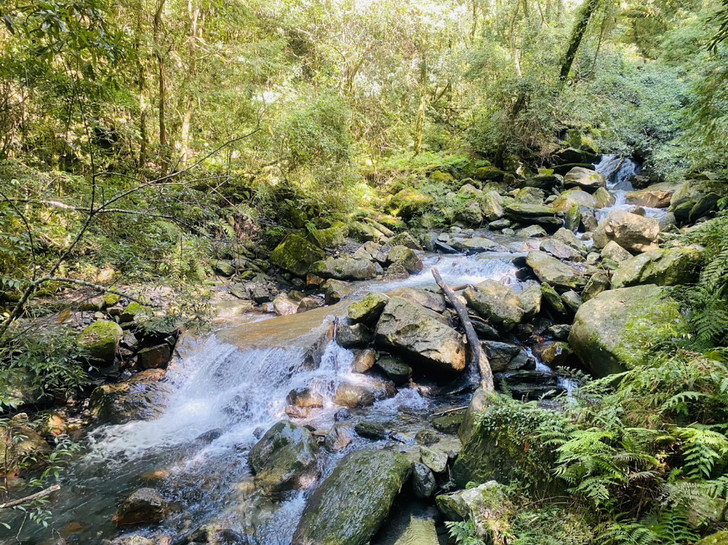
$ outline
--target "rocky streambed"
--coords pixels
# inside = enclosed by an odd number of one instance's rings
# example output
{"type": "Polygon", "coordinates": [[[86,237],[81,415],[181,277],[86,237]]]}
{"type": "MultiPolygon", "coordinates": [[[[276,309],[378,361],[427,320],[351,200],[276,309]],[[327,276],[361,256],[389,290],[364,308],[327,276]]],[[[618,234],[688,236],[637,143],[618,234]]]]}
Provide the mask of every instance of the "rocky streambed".
{"type": "MultiPolygon", "coordinates": [[[[663,232],[710,209],[711,194],[690,188],[656,187],[628,192],[635,165],[605,161],[594,170],[580,166],[527,179],[519,190],[509,191],[501,185],[464,182],[460,190],[469,201],[462,224],[443,232],[393,234],[383,225],[367,230],[369,241],[349,247],[339,226],[314,234],[319,244],[292,234],[272,254],[271,261],[296,280],[300,289],[257,300],[275,314],[248,314],[226,320],[219,330],[202,338],[183,334],[167,370],[149,369],[120,384],[100,387],[90,399],[99,424],[88,433],[86,451],[63,479],[62,488],[52,498],[57,527],[66,543],[152,544],[235,543],[286,544],[447,543],[442,521],[465,518],[494,481],[507,481],[508,474],[495,445],[474,431],[475,416],[488,408],[489,400],[478,380],[485,367],[473,370],[461,323],[431,277],[435,266],[468,309],[482,352],[481,364],[493,371],[497,388],[511,397],[559,406],[576,386],[568,369],[579,369],[600,377],[624,369],[635,359],[653,330],[682,320],[678,307],[663,287],[690,280],[700,259],[700,247],[666,246],[663,232]],[[325,253],[319,247],[340,238],[342,251],[325,253]],[[482,483],[478,488],[462,490],[470,482],[482,483]]],[[[45,543],[43,532],[28,532],[23,543],[45,543]]]]}

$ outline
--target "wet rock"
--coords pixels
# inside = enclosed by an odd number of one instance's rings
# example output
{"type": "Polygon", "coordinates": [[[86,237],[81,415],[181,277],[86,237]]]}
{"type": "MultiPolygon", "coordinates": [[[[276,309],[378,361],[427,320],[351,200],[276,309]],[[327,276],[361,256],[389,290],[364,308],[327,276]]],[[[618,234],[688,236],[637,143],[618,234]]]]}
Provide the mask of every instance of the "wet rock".
{"type": "Polygon", "coordinates": [[[436,481],[435,477],[431,469],[423,463],[415,463],[413,466],[413,473],[412,477],[413,491],[416,498],[427,499],[434,495],[438,487],[436,481]]]}
{"type": "Polygon", "coordinates": [[[378,358],[376,365],[384,374],[389,379],[393,381],[395,385],[399,385],[406,384],[412,376],[412,368],[401,360],[401,359],[389,356],[388,356],[378,358]]]}
{"type": "Polygon", "coordinates": [[[497,249],[499,246],[496,242],[484,237],[477,236],[469,239],[462,243],[462,249],[467,252],[480,252],[497,249]]]}
{"type": "Polygon", "coordinates": [[[400,264],[406,269],[408,273],[413,274],[419,273],[423,270],[424,266],[421,260],[413,250],[405,246],[393,246],[389,252],[387,258],[388,262],[396,264],[400,264]]]}
{"type": "Polygon", "coordinates": [[[336,342],[344,348],[349,348],[365,346],[370,343],[373,337],[371,331],[364,324],[360,323],[355,324],[339,323],[336,332],[336,342]]]}
{"type": "Polygon", "coordinates": [[[590,193],[594,193],[599,188],[606,188],[606,179],[604,175],[596,172],[596,171],[581,167],[574,167],[565,174],[564,179],[564,187],[578,187],[590,193]]]}
{"type": "Polygon", "coordinates": [[[172,350],[168,343],[162,343],[157,345],[143,349],[138,352],[138,366],[142,369],[165,369],[171,358],[172,350]]]}
{"type": "Polygon", "coordinates": [[[400,297],[391,297],[384,309],[376,329],[375,340],[379,346],[391,349],[411,358],[412,362],[417,362],[439,371],[462,371],[466,365],[465,348],[461,336],[444,322],[440,316],[431,311],[400,297]]]}
{"type": "Polygon", "coordinates": [[[51,447],[31,425],[27,413],[19,413],[10,419],[0,423],[0,458],[3,464],[3,475],[10,474],[15,471],[41,468],[47,461],[47,456],[51,451],[51,447]],[[18,467],[22,459],[24,467],[18,467]]]}
{"type": "Polygon", "coordinates": [[[150,369],[137,374],[125,382],[100,386],[92,392],[89,403],[89,408],[93,416],[102,421],[114,424],[119,424],[135,420],[147,420],[160,416],[162,409],[162,403],[169,391],[169,387],[161,381],[165,373],[160,369],[150,369]]]}
{"type": "Polygon", "coordinates": [[[422,246],[412,237],[409,232],[405,231],[396,235],[389,240],[388,244],[392,246],[392,247],[400,245],[415,250],[423,250],[422,246]]]}
{"type": "Polygon", "coordinates": [[[347,422],[336,422],[324,439],[324,447],[330,452],[340,452],[350,445],[354,438],[354,424],[347,422]]]}
{"type": "MultiPolygon", "coordinates": [[[[250,543],[248,538],[229,528],[222,527],[216,524],[209,524],[201,527],[190,534],[187,540],[178,545],[247,545],[250,543]]],[[[254,503],[258,511],[265,513],[263,517],[269,514],[269,508],[263,507],[263,503],[268,501],[266,498],[261,498],[254,503]]],[[[263,522],[257,519],[256,522],[263,522]]]]}
{"type": "Polygon", "coordinates": [[[415,442],[420,445],[430,446],[439,442],[440,438],[437,433],[429,429],[423,429],[415,434],[415,442]]]}
{"type": "Polygon", "coordinates": [[[562,341],[567,339],[569,334],[571,330],[571,324],[555,324],[557,325],[550,326],[547,331],[557,340],[561,340],[562,341]]]}
{"type": "Polygon", "coordinates": [[[354,429],[359,436],[376,441],[386,439],[388,435],[385,426],[379,422],[369,421],[357,423],[354,429]]]}
{"type": "Polygon", "coordinates": [[[297,313],[305,312],[311,310],[325,306],[325,301],[319,297],[308,296],[301,299],[297,309],[297,313]]]}
{"type": "Polygon", "coordinates": [[[400,538],[396,541],[394,545],[440,545],[434,519],[427,519],[411,516],[409,525],[400,538]]]}
{"type": "Polygon", "coordinates": [[[569,365],[573,360],[574,354],[567,342],[555,342],[548,345],[542,352],[541,356],[545,364],[553,367],[569,365]]]}
{"type": "Polygon", "coordinates": [[[350,383],[342,383],[337,388],[334,401],[338,405],[352,409],[359,407],[372,406],[376,400],[375,392],[363,385],[350,383]]]}
{"type": "Polygon", "coordinates": [[[621,210],[613,210],[608,217],[600,222],[594,234],[594,241],[597,248],[604,248],[610,240],[617,242],[620,246],[633,253],[637,253],[657,249],[657,239],[660,232],[659,223],[653,218],[647,218],[621,210]]]}
{"type": "Polygon", "coordinates": [[[324,259],[325,255],[323,251],[315,245],[298,235],[294,234],[290,234],[272,251],[270,259],[271,263],[283,269],[299,276],[305,276],[314,262],[324,259]]]}
{"type": "Polygon", "coordinates": [[[522,229],[520,229],[516,232],[517,236],[526,238],[530,238],[545,237],[548,233],[539,225],[532,225],[522,229]]]}
{"type": "Polygon", "coordinates": [[[524,313],[519,297],[511,288],[492,280],[487,280],[474,287],[469,286],[462,292],[467,302],[468,306],[485,319],[508,331],[523,320],[524,313]]]}
{"type": "Polygon", "coordinates": [[[394,500],[409,476],[410,463],[403,455],[384,450],[376,451],[360,450],[347,455],[313,495],[309,501],[293,537],[292,545],[338,545],[343,544],[364,545],[370,541],[386,518],[394,500]]]}
{"type": "Polygon", "coordinates": [[[315,440],[308,429],[296,425],[288,421],[281,421],[272,426],[251,449],[249,455],[249,462],[255,475],[255,481],[257,486],[268,492],[280,492],[304,487],[318,476],[319,472],[317,461],[318,447],[315,440]]]}
{"type": "Polygon", "coordinates": [[[377,321],[388,301],[389,297],[381,293],[375,292],[370,293],[360,301],[349,306],[347,312],[350,321],[354,323],[363,323],[367,325],[372,325],[377,321]]]}
{"type": "Polygon", "coordinates": [[[356,354],[354,361],[352,365],[354,372],[361,373],[365,373],[371,369],[374,365],[376,361],[376,351],[372,349],[365,349],[356,354]]]}
{"type": "Polygon", "coordinates": [[[341,257],[331,257],[321,261],[317,261],[311,265],[310,272],[318,276],[325,278],[332,278],[340,280],[365,280],[374,278],[377,273],[374,264],[370,261],[358,259],[347,256],[341,257]]]}
{"type": "Polygon", "coordinates": [[[326,304],[330,305],[338,302],[352,293],[354,289],[348,282],[334,279],[327,279],[321,286],[324,291],[326,304]]]}
{"type": "Polygon", "coordinates": [[[288,295],[284,293],[280,293],[274,298],[273,302],[273,306],[276,314],[280,316],[284,316],[298,313],[299,302],[292,300],[288,295]]]}
{"type": "Polygon", "coordinates": [[[389,292],[389,296],[397,296],[408,300],[413,303],[417,304],[438,313],[443,313],[447,308],[444,296],[439,293],[435,293],[424,289],[404,288],[400,288],[389,292]]]}
{"type": "Polygon", "coordinates": [[[320,394],[307,387],[297,388],[289,392],[286,399],[287,403],[294,406],[304,408],[319,408],[323,407],[323,396],[320,394]]]}
{"type": "MultiPolygon", "coordinates": [[[[132,535],[130,536],[122,536],[114,540],[110,545],[158,545],[158,541],[152,540],[139,535],[132,535]]],[[[65,545],[66,541],[62,541],[56,545],[65,545]]]]}
{"type": "Polygon", "coordinates": [[[80,348],[88,353],[91,358],[99,365],[104,366],[109,366],[114,363],[114,359],[119,347],[119,344],[123,336],[123,331],[119,325],[114,322],[103,320],[99,320],[86,327],[77,338],[77,343],[80,348]]]}
{"type": "Polygon", "coordinates": [[[599,377],[623,371],[640,362],[646,352],[650,339],[654,338],[656,331],[675,328],[683,322],[679,304],[669,297],[665,289],[654,285],[643,285],[632,287],[605,291],[582,305],[576,315],[569,338],[569,344],[584,365],[595,375],[599,377]]]}
{"type": "Polygon", "coordinates": [[[524,313],[524,319],[528,320],[540,312],[542,299],[542,295],[540,287],[536,282],[534,285],[529,286],[518,294],[520,305],[524,313]]]}
{"type": "Polygon", "coordinates": [[[516,345],[495,341],[485,341],[481,343],[490,364],[491,370],[496,373],[508,371],[514,371],[524,369],[535,369],[535,360],[529,356],[527,352],[522,348],[516,345]]]}
{"type": "Polygon", "coordinates": [[[560,317],[567,317],[569,314],[563,301],[557,291],[547,283],[541,284],[542,295],[548,306],[552,310],[560,317]]]}
{"type": "Polygon", "coordinates": [[[526,262],[532,269],[541,282],[548,283],[552,285],[573,288],[577,286],[581,283],[581,274],[578,270],[543,252],[533,251],[528,254],[526,262]]]}
{"type": "Polygon", "coordinates": [[[122,504],[113,517],[112,521],[117,527],[157,524],[167,517],[169,510],[167,501],[155,490],[150,488],[141,488],[132,493],[122,504]]]}

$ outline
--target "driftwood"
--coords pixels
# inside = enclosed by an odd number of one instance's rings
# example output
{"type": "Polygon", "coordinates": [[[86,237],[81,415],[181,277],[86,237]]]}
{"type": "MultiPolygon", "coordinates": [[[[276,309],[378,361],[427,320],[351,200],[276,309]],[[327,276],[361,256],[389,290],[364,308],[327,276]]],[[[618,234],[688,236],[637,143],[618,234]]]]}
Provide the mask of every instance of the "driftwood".
{"type": "Polygon", "coordinates": [[[462,304],[453,291],[443,280],[437,268],[433,267],[432,272],[436,282],[456,311],[465,330],[468,345],[471,357],[471,369],[481,374],[481,385],[484,390],[489,391],[494,391],[494,381],[491,369],[489,364],[486,360],[484,365],[481,365],[481,359],[487,359],[483,353],[477,335],[469,318],[466,307],[462,304]]]}
{"type": "Polygon", "coordinates": [[[449,414],[456,412],[460,412],[468,409],[468,406],[466,405],[467,406],[457,407],[433,413],[433,417],[443,416],[449,414]]]}
{"type": "Polygon", "coordinates": [[[50,487],[28,496],[0,504],[0,509],[5,509],[15,507],[47,496],[60,489],[60,485],[54,485],[50,487]]]}

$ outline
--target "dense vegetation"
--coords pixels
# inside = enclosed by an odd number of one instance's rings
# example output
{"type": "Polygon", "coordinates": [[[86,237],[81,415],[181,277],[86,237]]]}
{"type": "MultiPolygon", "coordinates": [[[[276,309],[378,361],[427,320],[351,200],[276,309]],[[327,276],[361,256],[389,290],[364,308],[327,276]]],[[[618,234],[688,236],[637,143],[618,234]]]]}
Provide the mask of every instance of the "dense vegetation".
{"type": "MultiPolygon", "coordinates": [[[[176,312],[189,315],[201,312],[200,295],[212,282],[215,259],[234,257],[265,258],[288,232],[371,218],[398,229],[449,225],[463,208],[448,183],[490,164],[511,172],[535,172],[564,147],[637,157],[650,181],[679,181],[696,175],[723,180],[728,173],[728,8],[726,0],[584,0],[466,0],[293,1],[131,0],[7,0],[0,8],[0,243],[0,366],[28,369],[48,397],[68,397],[88,386],[84,363],[71,338],[18,328],[18,320],[66,308],[50,298],[64,286],[106,287],[159,283],[174,287],[179,295],[176,312]],[[410,186],[428,198],[424,206],[409,214],[392,197],[410,186]]],[[[574,399],[558,412],[505,400],[478,425],[499,431],[517,461],[513,482],[497,489],[484,516],[450,526],[459,543],[481,543],[483,526],[494,543],[688,543],[721,526],[728,497],[728,351],[728,216],[723,214],[674,236],[707,247],[699,284],[675,289],[690,318],[690,328],[656,336],[649,358],[621,376],[586,382],[574,399]]]]}

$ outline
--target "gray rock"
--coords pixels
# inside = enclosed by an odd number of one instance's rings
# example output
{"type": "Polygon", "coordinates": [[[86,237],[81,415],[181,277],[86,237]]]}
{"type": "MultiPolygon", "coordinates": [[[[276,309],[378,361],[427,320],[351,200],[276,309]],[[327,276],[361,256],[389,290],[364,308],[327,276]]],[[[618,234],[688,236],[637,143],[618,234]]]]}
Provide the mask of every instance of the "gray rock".
{"type": "Polygon", "coordinates": [[[156,524],[160,522],[166,518],[169,512],[168,502],[155,490],[150,488],[142,488],[133,492],[122,504],[113,517],[112,521],[116,526],[121,527],[156,524]]]}
{"type": "Polygon", "coordinates": [[[516,293],[509,287],[492,280],[487,280],[474,287],[470,286],[462,292],[467,302],[468,306],[484,318],[508,331],[523,320],[524,313],[520,299],[516,293]]]}
{"type": "Polygon", "coordinates": [[[413,476],[412,480],[415,497],[423,499],[429,498],[434,495],[437,489],[437,485],[434,474],[429,467],[422,463],[415,463],[413,466],[413,476]]]}
{"type": "Polygon", "coordinates": [[[352,257],[345,256],[336,258],[332,257],[313,263],[310,268],[311,273],[324,278],[332,278],[340,280],[365,280],[374,278],[377,272],[375,266],[371,261],[356,259],[352,257]]]}
{"type": "Polygon", "coordinates": [[[658,222],[653,218],[647,218],[621,210],[613,210],[608,217],[600,222],[594,234],[594,241],[597,248],[604,248],[611,239],[616,242],[623,248],[633,253],[649,251],[657,248],[657,241],[660,230],[658,222]]]}
{"type": "Polygon", "coordinates": [[[583,189],[593,194],[598,188],[606,188],[606,179],[604,175],[596,172],[596,171],[581,167],[573,167],[564,177],[564,187],[578,187],[583,189]]]}
{"type": "Polygon", "coordinates": [[[526,262],[532,269],[541,282],[548,283],[552,285],[573,288],[577,286],[581,283],[581,273],[576,269],[543,252],[532,251],[528,254],[526,262]]]}

